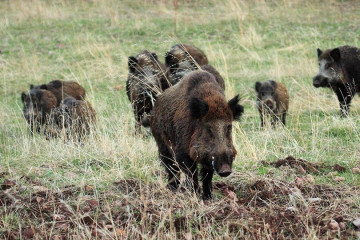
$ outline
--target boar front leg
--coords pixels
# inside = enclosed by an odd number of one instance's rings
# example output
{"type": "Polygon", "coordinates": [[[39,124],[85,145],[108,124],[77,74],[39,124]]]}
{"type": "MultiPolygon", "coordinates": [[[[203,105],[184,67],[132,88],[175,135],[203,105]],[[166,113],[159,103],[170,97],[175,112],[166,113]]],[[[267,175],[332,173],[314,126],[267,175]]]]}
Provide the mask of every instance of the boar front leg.
{"type": "Polygon", "coordinates": [[[180,151],[176,153],[176,160],[179,164],[181,169],[183,170],[186,175],[188,180],[189,180],[191,185],[191,189],[198,193],[199,191],[198,175],[197,168],[197,164],[190,158],[188,154],[183,153],[183,151],[180,151]]]}
{"type": "Polygon", "coordinates": [[[203,167],[201,170],[201,174],[203,186],[203,200],[208,200],[212,198],[212,180],[214,172],[214,170],[212,169],[207,169],[203,167]]]}
{"type": "Polygon", "coordinates": [[[168,188],[172,190],[176,190],[177,189],[180,182],[180,170],[177,163],[176,162],[173,158],[172,155],[166,146],[159,146],[159,156],[161,161],[164,165],[167,173],[168,175],[168,188]]]}

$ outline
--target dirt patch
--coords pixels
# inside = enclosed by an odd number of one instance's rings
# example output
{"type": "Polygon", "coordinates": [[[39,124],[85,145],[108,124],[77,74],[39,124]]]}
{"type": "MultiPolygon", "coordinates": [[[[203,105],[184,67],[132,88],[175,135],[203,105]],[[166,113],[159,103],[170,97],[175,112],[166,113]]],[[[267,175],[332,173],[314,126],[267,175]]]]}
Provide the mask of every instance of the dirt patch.
{"type": "Polygon", "coordinates": [[[109,239],[113,238],[142,239],[154,236],[158,239],[166,238],[164,232],[181,239],[190,234],[195,239],[204,237],[204,231],[208,234],[204,238],[215,238],[225,233],[231,238],[241,238],[262,239],[266,236],[271,239],[296,239],[305,237],[346,239],[355,238],[360,232],[352,222],[360,217],[358,212],[359,188],[306,184],[299,188],[295,182],[289,182],[266,178],[249,179],[245,182],[234,178],[229,182],[214,182],[215,199],[204,203],[189,192],[180,192],[174,193],[154,183],[145,183],[135,179],[121,180],[108,187],[105,191],[99,191],[93,186],[67,186],[58,190],[52,190],[43,186],[37,181],[26,180],[26,181],[3,180],[6,190],[0,192],[0,214],[1,238],[11,239],[26,238],[62,239],[77,238],[90,238],[109,239]]]}
{"type": "Polygon", "coordinates": [[[268,165],[273,166],[277,168],[284,166],[288,166],[297,169],[300,173],[304,174],[306,173],[319,174],[323,171],[328,170],[332,171],[343,172],[347,171],[346,167],[342,166],[338,164],[332,165],[326,165],[322,162],[318,163],[313,163],[303,159],[299,158],[297,159],[292,156],[288,156],[288,157],[284,159],[280,159],[274,162],[269,163],[265,162],[263,162],[264,165],[268,165]]]}

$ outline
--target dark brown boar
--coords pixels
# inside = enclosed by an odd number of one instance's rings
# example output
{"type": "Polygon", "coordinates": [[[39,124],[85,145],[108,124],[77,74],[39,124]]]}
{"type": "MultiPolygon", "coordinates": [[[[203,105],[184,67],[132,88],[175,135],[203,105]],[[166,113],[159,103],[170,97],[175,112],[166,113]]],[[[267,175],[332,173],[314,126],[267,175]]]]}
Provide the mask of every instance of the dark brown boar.
{"type": "Polygon", "coordinates": [[[22,92],[21,97],[22,102],[24,106],[23,110],[23,114],[29,126],[32,133],[35,131],[40,132],[42,125],[46,125],[50,123],[51,119],[51,113],[53,109],[55,109],[58,103],[56,98],[53,93],[47,90],[39,89],[31,89],[28,93],[22,92]]]}
{"type": "Polygon", "coordinates": [[[356,93],[360,93],[360,49],[355,47],[347,46],[342,46],[332,49],[328,49],[324,51],[317,49],[319,68],[319,72],[313,79],[313,84],[315,88],[324,87],[330,88],[334,91],[339,101],[342,116],[348,116],[350,104],[353,97],[356,93]]]}
{"type": "Polygon", "coordinates": [[[198,67],[208,64],[208,60],[206,56],[203,51],[196,47],[191,45],[185,44],[177,44],[172,46],[170,50],[166,53],[165,58],[165,62],[168,69],[170,81],[173,85],[176,83],[187,73],[198,69],[198,67]]]}
{"type": "Polygon", "coordinates": [[[263,82],[256,82],[255,87],[257,94],[257,107],[259,111],[261,120],[261,127],[264,127],[265,120],[265,116],[267,115],[271,116],[271,122],[274,127],[276,122],[281,119],[282,123],[286,126],[286,115],[288,110],[289,104],[289,96],[286,87],[282,84],[278,82],[271,80],[267,80],[263,82]]]}
{"type": "Polygon", "coordinates": [[[54,118],[54,122],[57,126],[58,133],[64,129],[65,134],[68,139],[78,139],[80,141],[88,134],[89,134],[96,121],[96,114],[90,103],[85,100],[77,100],[73,97],[69,97],[64,99],[60,105],[55,109],[53,114],[54,118]]]}
{"type": "Polygon", "coordinates": [[[146,124],[147,115],[149,114],[158,95],[164,90],[169,87],[169,84],[167,78],[165,65],[159,61],[157,55],[146,50],[142,50],[136,57],[129,57],[128,62],[129,72],[126,85],[126,90],[128,98],[131,102],[135,117],[136,122],[135,129],[135,133],[139,133],[141,124],[142,123],[146,124]]]}
{"type": "Polygon", "coordinates": [[[50,91],[54,94],[57,99],[58,103],[59,104],[60,104],[62,100],[68,97],[72,97],[78,100],[82,100],[85,99],[85,94],[86,96],[85,89],[75,81],[69,81],[53,80],[46,84],[44,84],[36,86],[30,85],[30,89],[42,89],[50,91]]]}
{"type": "Polygon", "coordinates": [[[243,112],[243,107],[238,104],[239,97],[237,96],[227,102],[223,90],[216,81],[215,76],[205,71],[200,70],[189,73],[180,82],[167,90],[159,97],[155,104],[150,121],[150,125],[152,133],[157,143],[160,158],[168,174],[168,184],[170,188],[175,189],[178,187],[181,168],[191,180],[193,188],[197,191],[199,190],[197,164],[202,166],[201,172],[203,185],[203,199],[211,198],[212,186],[212,179],[214,171],[224,178],[232,172],[232,164],[237,152],[234,147],[232,141],[232,122],[240,117],[243,112]]]}

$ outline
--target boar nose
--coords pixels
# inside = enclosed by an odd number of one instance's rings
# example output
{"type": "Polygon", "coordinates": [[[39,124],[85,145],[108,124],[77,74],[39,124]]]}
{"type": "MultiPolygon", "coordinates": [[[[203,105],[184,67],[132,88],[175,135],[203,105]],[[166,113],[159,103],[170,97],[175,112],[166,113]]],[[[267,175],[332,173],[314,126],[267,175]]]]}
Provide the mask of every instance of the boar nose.
{"type": "Polygon", "coordinates": [[[314,77],[313,80],[313,86],[317,88],[321,86],[320,85],[321,76],[318,75],[314,77]]]}
{"type": "Polygon", "coordinates": [[[265,101],[265,104],[271,109],[272,109],[274,105],[272,100],[269,99],[265,101]]]}
{"type": "Polygon", "coordinates": [[[218,176],[225,177],[229,176],[232,172],[231,168],[229,164],[223,164],[220,169],[218,173],[220,175],[218,176]]]}

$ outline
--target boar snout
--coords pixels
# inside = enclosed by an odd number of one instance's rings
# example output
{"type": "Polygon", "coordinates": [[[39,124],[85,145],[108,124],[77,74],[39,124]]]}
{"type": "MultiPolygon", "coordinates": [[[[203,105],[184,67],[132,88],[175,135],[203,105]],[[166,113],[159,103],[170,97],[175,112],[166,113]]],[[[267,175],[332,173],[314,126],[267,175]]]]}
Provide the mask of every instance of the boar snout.
{"type": "Polygon", "coordinates": [[[229,176],[232,172],[231,166],[228,164],[223,164],[218,172],[219,176],[224,177],[225,177],[229,176]]]}
{"type": "Polygon", "coordinates": [[[270,99],[269,99],[265,101],[265,103],[269,109],[273,109],[274,107],[274,101],[270,99]]]}
{"type": "Polygon", "coordinates": [[[321,87],[326,86],[328,81],[327,78],[324,77],[320,75],[316,75],[313,79],[313,86],[317,88],[321,87]]]}
{"type": "Polygon", "coordinates": [[[217,158],[213,156],[212,158],[212,162],[213,168],[218,175],[222,177],[226,177],[230,175],[232,172],[232,161],[234,158],[235,157],[231,154],[222,154],[217,158]]]}

